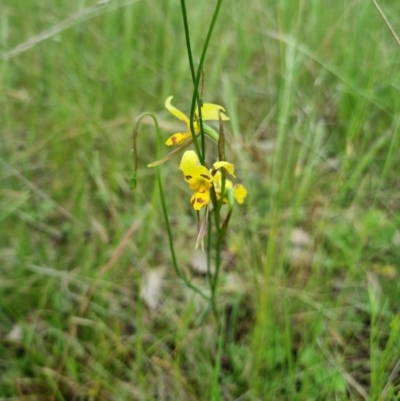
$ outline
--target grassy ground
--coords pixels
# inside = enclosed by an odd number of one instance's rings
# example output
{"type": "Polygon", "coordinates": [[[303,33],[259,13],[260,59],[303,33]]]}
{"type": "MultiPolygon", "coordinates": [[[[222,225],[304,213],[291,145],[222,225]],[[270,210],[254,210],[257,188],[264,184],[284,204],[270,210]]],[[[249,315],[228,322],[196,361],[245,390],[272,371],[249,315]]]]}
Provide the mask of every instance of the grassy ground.
{"type": "MultiPolygon", "coordinates": [[[[0,201],[0,400],[400,400],[400,317],[399,313],[400,207],[400,114],[400,48],[371,1],[330,2],[314,0],[244,1],[224,2],[205,64],[205,100],[224,104],[231,119],[226,126],[229,154],[250,194],[245,205],[234,210],[226,246],[218,300],[225,327],[221,335],[206,305],[182,285],[173,271],[154,172],[145,165],[155,159],[155,133],[150,123],[143,126],[139,139],[140,160],[136,192],[129,190],[132,119],[145,110],[157,112],[166,139],[179,126],[163,107],[166,96],[173,95],[176,106],[189,113],[192,88],[184,41],[179,2],[149,0],[111,1],[95,8],[88,0],[54,1],[5,0],[0,3],[0,133],[1,196],[0,201]],[[147,285],[163,278],[157,308],[148,308],[141,293],[147,285]]],[[[162,168],[179,263],[199,286],[206,286],[206,277],[190,272],[196,236],[195,216],[188,201],[189,194],[177,168],[179,160],[173,159],[162,168]]],[[[195,62],[199,57],[214,2],[187,0],[195,62]]],[[[400,2],[381,0],[380,4],[396,32],[400,33],[400,2]]]]}

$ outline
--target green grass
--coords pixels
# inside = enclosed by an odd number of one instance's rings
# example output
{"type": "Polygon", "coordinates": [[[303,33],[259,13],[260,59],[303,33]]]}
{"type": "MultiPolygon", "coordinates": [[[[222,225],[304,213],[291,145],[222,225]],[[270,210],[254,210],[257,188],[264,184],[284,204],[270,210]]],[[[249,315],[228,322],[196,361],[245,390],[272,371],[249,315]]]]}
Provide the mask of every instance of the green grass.
{"type": "MultiPolygon", "coordinates": [[[[234,209],[225,249],[218,299],[225,329],[220,333],[206,304],[181,284],[172,266],[155,173],[145,165],[155,159],[155,133],[150,121],[142,126],[138,141],[139,155],[138,187],[133,193],[128,186],[133,166],[130,153],[133,119],[145,110],[157,113],[166,139],[178,127],[163,106],[166,97],[174,94],[174,104],[189,114],[192,88],[179,3],[170,1],[115,1],[88,10],[93,1],[4,1],[0,5],[0,130],[2,141],[0,148],[0,400],[390,400],[399,399],[400,322],[399,313],[400,138],[399,133],[400,48],[371,1],[333,2],[310,0],[268,2],[259,0],[224,2],[205,61],[205,100],[225,105],[231,120],[225,125],[228,154],[250,194],[245,205],[234,209]],[[147,308],[140,296],[143,275],[162,265],[165,269],[160,305],[154,311],[147,308]],[[55,25],[60,27],[41,40],[37,35],[55,25]],[[27,50],[18,45],[29,42],[27,50]]],[[[196,220],[178,167],[179,159],[173,159],[161,167],[179,265],[188,273],[196,239],[196,220]]],[[[199,58],[215,2],[187,1],[195,64],[199,58]]],[[[379,3],[398,35],[400,31],[400,2],[383,0],[379,3]]],[[[206,289],[207,278],[195,274],[195,284],[206,289]]]]}

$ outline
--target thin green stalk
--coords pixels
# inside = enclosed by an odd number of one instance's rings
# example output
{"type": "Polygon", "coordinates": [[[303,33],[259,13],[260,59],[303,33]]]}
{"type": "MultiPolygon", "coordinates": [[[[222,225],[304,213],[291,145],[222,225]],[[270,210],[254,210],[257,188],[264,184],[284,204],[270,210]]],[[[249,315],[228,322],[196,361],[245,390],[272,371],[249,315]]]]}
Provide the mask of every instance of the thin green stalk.
{"type": "MultiPolygon", "coordinates": [[[[219,276],[220,269],[221,265],[221,257],[222,245],[225,238],[232,210],[230,210],[226,218],[221,227],[218,226],[216,222],[215,226],[217,231],[217,240],[215,246],[215,270],[213,278],[208,270],[211,295],[210,300],[212,309],[215,317],[219,327],[221,324],[219,317],[218,309],[216,303],[216,299],[217,287],[219,276]]],[[[211,258],[211,228],[209,228],[209,232],[207,253],[207,266],[209,266],[209,262],[211,258]]],[[[214,209],[214,212],[217,212],[217,209],[214,209]]],[[[218,215],[215,213],[215,217],[218,215]]]]}
{"type": "MultiPolygon", "coordinates": [[[[187,16],[185,0],[181,0],[181,6],[183,22],[184,26],[185,38],[189,62],[193,84],[195,88],[195,93],[197,93],[197,87],[195,83],[196,81],[194,65],[191,47],[189,28],[187,16]]],[[[196,151],[201,163],[204,164],[204,152],[200,152],[200,149],[197,141],[197,137],[194,128],[193,122],[194,112],[190,119],[190,128],[192,135],[196,151]]],[[[198,104],[200,104],[197,94],[196,97],[198,104]]],[[[201,116],[201,109],[199,112],[201,116]]],[[[202,132],[202,128],[200,131],[202,132]]]]}
{"type": "MultiPolygon", "coordinates": [[[[167,230],[169,246],[174,269],[176,273],[185,284],[188,287],[203,297],[208,300],[209,298],[186,278],[179,268],[174,247],[171,226],[169,220],[168,210],[166,204],[162,181],[161,172],[159,167],[157,167],[157,179],[162,209],[167,230]]],[[[147,116],[151,117],[155,125],[157,134],[156,149],[156,157],[160,158],[162,139],[157,118],[151,113],[142,113],[136,120],[133,133],[133,151],[135,166],[136,170],[138,163],[137,150],[137,146],[136,142],[141,119],[147,116]]]]}
{"type": "Polygon", "coordinates": [[[218,17],[219,11],[223,0],[218,0],[216,7],[214,11],[212,19],[206,38],[203,48],[198,67],[196,76],[194,92],[192,99],[191,120],[193,120],[195,107],[195,102],[198,95],[198,89],[200,82],[205,58],[214,27],[218,17]]]}
{"type": "Polygon", "coordinates": [[[195,72],[193,59],[192,55],[190,38],[188,22],[186,8],[185,0],[181,0],[181,6],[183,21],[184,26],[185,36],[187,51],[189,62],[191,73],[193,84],[195,84],[195,72]]]}
{"type": "MultiPolygon", "coordinates": [[[[203,74],[203,67],[205,58],[222,2],[222,0],[218,0],[214,12],[202,51],[196,75],[194,72],[194,68],[190,42],[190,38],[186,10],[185,0],[181,0],[181,5],[185,31],[185,35],[188,55],[194,87],[191,106],[190,119],[190,127],[196,151],[202,165],[205,165],[205,130],[202,119],[202,110],[203,100],[199,93],[199,86],[202,79],[204,79],[203,74]],[[201,152],[197,141],[197,136],[194,127],[194,123],[196,104],[198,109],[198,122],[200,126],[201,146],[201,152]]],[[[218,275],[221,257],[221,250],[222,238],[220,241],[220,233],[219,220],[220,206],[213,188],[211,194],[212,203],[214,208],[214,218],[218,241],[216,245],[217,254],[216,259],[216,270],[213,278],[211,274],[211,253],[212,245],[211,241],[212,237],[211,216],[208,228],[207,251],[207,264],[208,276],[211,293],[210,301],[212,309],[218,324],[220,324],[216,302],[216,288],[218,279],[218,275]]]]}
{"type": "Polygon", "coordinates": [[[211,268],[211,257],[212,241],[211,243],[212,235],[212,228],[211,221],[212,213],[210,213],[209,219],[210,223],[208,224],[207,247],[207,275],[209,286],[211,292],[210,301],[212,311],[217,322],[219,321],[219,316],[217,307],[216,302],[215,292],[213,290],[214,286],[213,285],[213,278],[211,268]]]}
{"type": "Polygon", "coordinates": [[[213,210],[215,214],[215,224],[217,232],[219,231],[220,222],[219,217],[220,217],[219,214],[220,211],[218,206],[219,204],[215,191],[214,187],[212,187],[210,192],[212,204],[213,206],[213,210]]]}
{"type": "MultiPolygon", "coordinates": [[[[219,160],[221,161],[225,161],[226,156],[225,155],[225,141],[224,128],[222,119],[221,115],[221,111],[219,111],[219,131],[218,148],[219,160]]],[[[218,211],[220,211],[222,207],[224,200],[225,196],[226,174],[225,169],[221,169],[221,194],[222,194],[218,207],[218,211]]]]}
{"type": "Polygon", "coordinates": [[[215,250],[216,254],[216,270],[214,278],[213,286],[213,290],[215,293],[217,284],[221,262],[221,257],[222,245],[225,238],[229,222],[231,216],[232,210],[230,210],[225,220],[222,225],[223,226],[219,228],[217,232],[217,238],[215,250]]]}
{"type": "Polygon", "coordinates": [[[175,252],[173,243],[173,239],[171,227],[169,220],[168,211],[165,200],[164,192],[162,182],[161,172],[159,167],[157,167],[157,177],[162,207],[165,222],[167,229],[170,250],[173,263],[174,269],[177,274],[185,284],[186,286],[194,291],[205,299],[209,299],[205,294],[191,283],[184,275],[181,271],[178,266],[175,252]]]}
{"type": "Polygon", "coordinates": [[[221,172],[221,197],[218,203],[218,215],[224,203],[226,182],[226,173],[224,169],[222,167],[221,172]]]}
{"type": "Polygon", "coordinates": [[[220,379],[221,362],[225,344],[225,327],[220,323],[219,330],[219,335],[217,353],[214,367],[212,375],[211,394],[211,401],[218,401],[221,399],[220,390],[219,377],[220,379]]]}
{"type": "MultiPolygon", "coordinates": [[[[201,162],[204,166],[205,160],[205,150],[204,135],[202,117],[201,111],[202,103],[202,99],[200,98],[198,89],[201,81],[204,62],[207,51],[211,37],[219,12],[223,0],[218,0],[216,7],[214,11],[210,26],[208,30],[205,42],[203,48],[196,74],[194,84],[194,89],[192,99],[190,118],[190,127],[193,137],[195,138],[194,121],[195,112],[196,106],[196,101],[198,106],[200,130],[202,143],[202,152],[200,153],[196,140],[194,139],[195,146],[201,162]]],[[[185,30],[186,41],[189,37],[189,32],[185,30]]],[[[181,0],[181,3],[184,3],[184,0],[181,0]]],[[[187,22],[187,18],[185,21],[187,22]]],[[[191,58],[191,52],[190,55],[191,58]]]]}

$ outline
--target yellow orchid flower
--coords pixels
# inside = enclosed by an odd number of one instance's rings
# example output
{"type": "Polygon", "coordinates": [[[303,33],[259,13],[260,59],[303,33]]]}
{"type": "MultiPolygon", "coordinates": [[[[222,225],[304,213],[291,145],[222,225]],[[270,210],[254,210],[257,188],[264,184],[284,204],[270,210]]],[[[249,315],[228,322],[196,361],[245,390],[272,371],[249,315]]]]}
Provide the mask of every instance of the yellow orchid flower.
{"type": "MultiPolygon", "coordinates": [[[[225,194],[223,199],[223,203],[228,203],[228,199],[226,195],[229,191],[232,191],[234,197],[239,204],[243,204],[245,199],[247,195],[247,189],[241,184],[237,184],[233,185],[232,181],[225,179],[225,194]]],[[[213,178],[213,184],[218,200],[221,198],[222,186],[222,176],[220,171],[217,171],[213,178]]],[[[213,166],[215,167],[216,162],[213,166]]]]}
{"type": "MultiPolygon", "coordinates": [[[[221,199],[222,185],[222,176],[220,171],[217,171],[213,177],[205,166],[201,165],[200,161],[195,151],[190,150],[185,152],[182,157],[179,169],[183,172],[185,181],[189,184],[189,188],[195,192],[192,196],[190,201],[194,209],[198,211],[210,203],[210,189],[213,184],[218,199],[221,199]]],[[[241,184],[233,185],[232,181],[225,179],[225,194],[223,202],[228,203],[226,195],[228,191],[232,191],[234,197],[239,204],[243,204],[247,194],[246,188],[241,184]]],[[[226,169],[228,173],[234,176],[234,165],[225,161],[215,162],[213,166],[215,170],[226,169]]]]}
{"type": "Polygon", "coordinates": [[[189,188],[195,192],[191,198],[190,202],[195,210],[200,210],[210,202],[210,189],[212,185],[213,178],[207,168],[202,165],[195,151],[191,150],[185,152],[182,157],[179,169],[183,172],[185,181],[189,183],[189,188]]]}
{"type": "MultiPolygon", "coordinates": [[[[178,145],[188,139],[192,137],[190,126],[190,119],[181,111],[170,104],[174,96],[169,96],[165,102],[165,106],[167,110],[184,123],[186,124],[187,128],[187,132],[179,132],[174,134],[166,140],[166,146],[178,145]]],[[[219,113],[223,121],[229,120],[228,116],[222,112],[226,111],[222,106],[215,104],[208,103],[204,103],[201,109],[202,117],[203,120],[219,120],[219,113]],[[223,111],[220,113],[221,109],[223,111]]],[[[200,130],[200,126],[197,120],[198,120],[199,116],[198,109],[195,109],[195,120],[193,125],[196,135],[200,130]]]]}

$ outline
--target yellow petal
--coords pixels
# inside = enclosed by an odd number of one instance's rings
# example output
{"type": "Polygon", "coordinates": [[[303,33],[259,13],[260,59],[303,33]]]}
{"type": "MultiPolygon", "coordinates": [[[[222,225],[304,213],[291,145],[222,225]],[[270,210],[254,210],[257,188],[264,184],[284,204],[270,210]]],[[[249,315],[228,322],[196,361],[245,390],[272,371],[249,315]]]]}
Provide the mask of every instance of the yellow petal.
{"type": "Polygon", "coordinates": [[[224,161],[218,161],[220,162],[215,162],[213,165],[216,170],[220,169],[222,167],[226,169],[228,173],[234,177],[235,177],[234,172],[234,165],[231,163],[224,161]]]}
{"type": "Polygon", "coordinates": [[[169,137],[165,143],[168,146],[179,145],[186,140],[192,137],[193,136],[189,133],[177,133],[169,137]]]}
{"type": "Polygon", "coordinates": [[[169,96],[166,100],[165,102],[165,106],[169,112],[186,124],[189,124],[189,118],[182,112],[173,106],[172,107],[171,101],[173,98],[173,96],[169,96]]]}
{"type": "MultiPolygon", "coordinates": [[[[217,171],[213,178],[213,183],[215,191],[219,194],[221,193],[222,187],[222,179],[221,172],[219,171],[217,171]]],[[[225,190],[232,189],[233,187],[233,183],[229,179],[225,179],[225,190]]]]}
{"type": "Polygon", "coordinates": [[[191,174],[185,175],[185,179],[189,184],[189,188],[192,190],[196,191],[203,186],[207,188],[209,188],[212,186],[213,178],[206,168],[204,166],[200,166],[193,169],[192,168],[191,174]]]}
{"type": "Polygon", "coordinates": [[[190,202],[195,210],[201,210],[202,207],[207,205],[209,203],[210,199],[210,194],[208,189],[203,187],[192,195],[190,202]]]}
{"type": "MultiPolygon", "coordinates": [[[[226,110],[221,106],[216,104],[207,103],[204,103],[202,109],[201,108],[202,114],[203,121],[204,120],[219,120],[219,111],[221,111],[221,119],[224,121],[229,120],[229,118],[226,114],[222,113],[226,110]]],[[[198,117],[198,110],[196,110],[196,114],[198,117]]]]}
{"type": "Polygon", "coordinates": [[[185,151],[182,157],[181,162],[179,168],[185,175],[192,173],[193,168],[197,166],[201,166],[200,161],[195,151],[193,150],[188,150],[190,151],[185,151]]]}
{"type": "MultiPolygon", "coordinates": [[[[213,178],[213,184],[214,188],[217,198],[217,200],[220,200],[222,193],[221,195],[222,189],[222,176],[220,171],[217,171],[213,178]]],[[[228,191],[232,191],[233,185],[232,181],[225,179],[225,183],[223,203],[228,203],[228,199],[226,195],[228,191]]]]}
{"type": "Polygon", "coordinates": [[[207,168],[201,165],[198,157],[195,151],[191,150],[185,152],[182,157],[180,167],[179,167],[183,173],[185,181],[189,183],[189,189],[196,191],[200,191],[203,187],[208,190],[212,184],[213,178],[207,168]]]}
{"type": "Polygon", "coordinates": [[[236,184],[234,188],[234,196],[236,200],[239,204],[243,204],[248,192],[246,188],[241,184],[236,184]]]}

